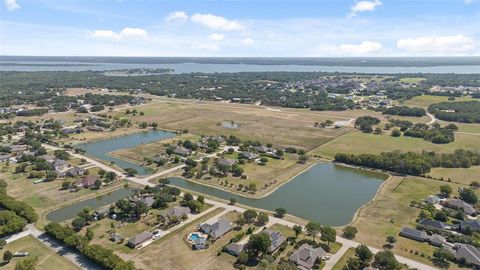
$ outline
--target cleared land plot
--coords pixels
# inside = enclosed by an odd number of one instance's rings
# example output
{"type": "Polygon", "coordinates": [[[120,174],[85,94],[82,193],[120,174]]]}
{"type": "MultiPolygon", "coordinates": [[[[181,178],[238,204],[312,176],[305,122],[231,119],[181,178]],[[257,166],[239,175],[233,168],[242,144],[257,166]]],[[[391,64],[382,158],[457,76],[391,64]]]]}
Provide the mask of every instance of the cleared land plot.
{"type": "Polygon", "coordinates": [[[138,115],[130,118],[138,122],[157,122],[160,128],[172,130],[188,129],[190,133],[201,135],[236,135],[245,140],[258,140],[264,143],[271,143],[278,146],[293,146],[310,149],[320,145],[344,133],[349,128],[335,129],[320,129],[313,126],[315,122],[320,122],[333,118],[314,112],[304,113],[288,111],[272,111],[259,106],[249,105],[239,105],[205,102],[182,102],[174,100],[167,102],[156,100],[146,105],[141,108],[145,115],[138,115]],[[239,128],[226,128],[220,124],[224,121],[228,122],[233,121],[239,124],[239,128]]]}
{"type": "Polygon", "coordinates": [[[480,182],[480,166],[475,166],[468,168],[433,168],[429,174],[427,174],[435,178],[442,178],[445,180],[451,179],[451,181],[460,183],[468,185],[473,181],[480,182]]]}
{"type": "Polygon", "coordinates": [[[357,131],[353,131],[338,138],[325,145],[321,146],[313,151],[312,153],[330,157],[334,157],[336,153],[367,154],[378,154],[382,152],[394,151],[395,150],[421,152],[422,150],[429,151],[434,151],[438,153],[450,153],[457,149],[463,149],[476,151],[480,150],[479,136],[468,134],[455,134],[455,141],[448,144],[434,144],[419,138],[406,137],[402,135],[401,137],[392,137],[388,134],[377,135],[364,133],[357,131]]]}
{"type": "MultiPolygon", "coordinates": [[[[435,247],[426,244],[397,236],[403,226],[415,227],[415,221],[421,209],[410,207],[410,201],[420,201],[431,195],[438,193],[440,185],[447,184],[447,182],[417,177],[408,177],[403,181],[403,177],[394,177],[384,184],[379,192],[376,199],[365,207],[361,209],[356,220],[351,223],[357,228],[359,232],[355,237],[355,241],[369,245],[381,249],[386,242],[386,236],[392,235],[396,237],[398,241],[392,251],[396,254],[422,262],[431,265],[433,263],[427,258],[432,255],[435,247]],[[414,255],[416,250],[419,255],[414,255]],[[424,257],[420,257],[423,252],[424,257]]],[[[454,191],[453,196],[458,196],[457,188],[466,186],[452,183],[448,183],[454,191]]],[[[449,269],[459,269],[452,263],[449,269]]]]}
{"type": "Polygon", "coordinates": [[[9,250],[13,253],[18,252],[28,252],[30,255],[27,257],[15,257],[6,265],[0,263],[0,269],[11,270],[15,269],[16,263],[21,260],[33,256],[38,256],[38,262],[35,269],[40,270],[62,269],[63,270],[74,270],[81,269],[68,260],[57,254],[52,250],[46,247],[40,242],[31,236],[27,236],[22,238],[8,244],[3,248],[3,251],[9,250]]]}
{"type": "Polygon", "coordinates": [[[134,261],[136,266],[143,269],[162,269],[166,270],[189,269],[233,269],[233,262],[237,259],[227,254],[222,254],[218,257],[217,254],[229,241],[237,232],[233,230],[220,238],[211,245],[208,249],[199,251],[193,251],[190,246],[185,240],[187,234],[195,230],[197,225],[221,213],[224,210],[220,208],[213,211],[205,215],[205,216],[186,225],[177,231],[166,236],[154,242],[148,246],[142,249],[137,251],[130,256],[125,256],[134,261]]]}
{"type": "MultiPolygon", "coordinates": [[[[405,101],[404,104],[405,105],[413,107],[428,108],[429,105],[436,103],[443,102],[447,102],[449,97],[443,96],[422,95],[424,96],[417,96],[405,101]]],[[[455,101],[468,101],[475,100],[475,99],[468,97],[457,97],[456,96],[455,101]]]]}

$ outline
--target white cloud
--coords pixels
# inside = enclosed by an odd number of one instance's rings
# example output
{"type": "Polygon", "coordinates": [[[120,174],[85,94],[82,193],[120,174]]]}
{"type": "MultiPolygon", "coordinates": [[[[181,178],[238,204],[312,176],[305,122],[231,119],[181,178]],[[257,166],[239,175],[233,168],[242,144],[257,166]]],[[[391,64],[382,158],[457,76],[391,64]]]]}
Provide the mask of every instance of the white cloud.
{"type": "Polygon", "coordinates": [[[119,41],[117,40],[136,39],[143,39],[147,37],[149,33],[145,30],[140,28],[133,28],[127,27],[118,32],[119,33],[109,30],[97,30],[93,31],[90,35],[95,38],[99,39],[108,40],[114,40],[119,41]]]}
{"type": "Polygon", "coordinates": [[[5,0],[5,3],[6,7],[9,11],[13,11],[19,9],[20,9],[20,5],[17,2],[17,0],[5,0]]]}
{"type": "Polygon", "coordinates": [[[411,38],[399,39],[397,42],[397,48],[404,50],[411,53],[434,54],[453,54],[464,53],[469,52],[475,49],[475,39],[460,34],[456,35],[446,36],[422,36],[411,38]]]}
{"type": "Polygon", "coordinates": [[[377,42],[369,41],[364,41],[359,44],[342,44],[339,48],[341,52],[349,54],[356,54],[354,55],[367,54],[376,53],[381,51],[383,47],[381,43],[377,42]]]}
{"type": "Polygon", "coordinates": [[[251,38],[246,38],[242,40],[241,43],[246,45],[250,45],[254,43],[254,40],[251,38]]]}
{"type": "Polygon", "coordinates": [[[182,11],[177,11],[175,12],[169,13],[165,18],[166,21],[186,21],[188,18],[188,16],[186,12],[182,11]]]}
{"type": "Polygon", "coordinates": [[[465,5],[466,4],[469,4],[478,1],[476,0],[464,0],[465,5]]]}
{"type": "Polygon", "coordinates": [[[229,20],[223,17],[218,16],[211,14],[204,14],[196,13],[191,16],[191,20],[196,23],[200,24],[214,30],[229,31],[233,31],[244,30],[246,26],[244,26],[238,22],[233,20],[229,20]]]}
{"type": "Polygon", "coordinates": [[[209,35],[209,39],[212,40],[216,41],[220,41],[224,40],[225,37],[224,34],[218,33],[213,33],[209,35]]]}
{"type": "Polygon", "coordinates": [[[355,16],[360,12],[370,11],[374,11],[377,7],[382,5],[382,2],[379,0],[375,0],[371,1],[358,1],[355,5],[351,7],[350,11],[349,16],[355,16]]]}

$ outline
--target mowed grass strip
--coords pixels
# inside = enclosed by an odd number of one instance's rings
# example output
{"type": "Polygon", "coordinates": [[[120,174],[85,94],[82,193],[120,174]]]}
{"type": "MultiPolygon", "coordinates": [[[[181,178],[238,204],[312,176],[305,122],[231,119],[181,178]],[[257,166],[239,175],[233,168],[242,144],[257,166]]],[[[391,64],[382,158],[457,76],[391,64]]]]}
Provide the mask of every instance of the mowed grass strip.
{"type": "MultiPolygon", "coordinates": [[[[71,270],[76,270],[81,269],[65,258],[56,253],[52,250],[45,246],[39,241],[32,236],[27,236],[10,243],[5,246],[2,253],[9,249],[12,253],[19,252],[27,252],[30,254],[29,257],[33,256],[38,256],[38,262],[35,269],[40,270],[50,270],[54,269],[71,270]]],[[[17,262],[28,257],[15,257],[7,264],[0,264],[0,268],[6,270],[11,270],[15,269],[17,262]]]]}

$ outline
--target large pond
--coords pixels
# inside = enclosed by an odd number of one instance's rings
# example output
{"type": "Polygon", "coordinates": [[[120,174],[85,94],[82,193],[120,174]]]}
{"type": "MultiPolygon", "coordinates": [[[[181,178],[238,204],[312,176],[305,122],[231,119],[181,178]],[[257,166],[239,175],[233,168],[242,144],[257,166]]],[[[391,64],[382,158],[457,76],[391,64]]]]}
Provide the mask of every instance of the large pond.
{"type": "MultiPolygon", "coordinates": [[[[252,207],[271,210],[280,207],[286,208],[289,213],[299,217],[320,222],[326,225],[338,226],[349,223],[357,209],[372,199],[386,176],[383,174],[341,166],[330,163],[320,163],[299,175],[266,197],[254,199],[238,195],[212,187],[189,181],[185,179],[176,177],[170,178],[172,185],[182,188],[224,199],[235,198],[238,202],[252,207]]],[[[157,130],[151,130],[142,133],[138,133],[80,145],[78,146],[86,150],[88,154],[97,158],[115,162],[115,164],[123,168],[131,167],[143,174],[148,174],[148,170],[138,165],[105,154],[111,151],[135,146],[142,143],[146,143],[173,136],[173,133],[157,130]]],[[[48,215],[47,219],[60,221],[74,217],[83,207],[88,206],[92,208],[98,208],[109,202],[102,198],[101,203],[90,200],[55,211],[48,215]]],[[[129,195],[123,193],[116,200],[124,198],[129,195]]],[[[209,180],[203,180],[207,185],[209,180]]]]}
{"type": "Polygon", "coordinates": [[[77,216],[77,214],[87,207],[91,209],[97,209],[113,203],[121,199],[129,197],[132,193],[134,189],[126,188],[121,188],[106,194],[102,195],[67,206],[63,208],[58,209],[51,212],[46,215],[46,219],[51,221],[60,222],[71,219],[77,216]]]}
{"type": "Polygon", "coordinates": [[[108,153],[119,149],[123,149],[138,146],[136,145],[148,143],[175,136],[174,133],[161,130],[151,130],[147,131],[114,138],[76,145],[77,147],[85,150],[87,154],[96,158],[114,163],[121,168],[134,168],[141,175],[149,174],[148,169],[139,165],[108,155],[108,153]]]}
{"type": "Polygon", "coordinates": [[[386,177],[384,174],[361,170],[329,163],[320,163],[296,177],[266,197],[255,199],[233,194],[229,192],[176,177],[170,178],[171,184],[178,187],[224,199],[235,198],[238,203],[261,209],[273,210],[279,207],[287,209],[288,213],[309,220],[317,221],[324,225],[337,226],[348,224],[352,219],[357,209],[371,200],[386,177]]]}

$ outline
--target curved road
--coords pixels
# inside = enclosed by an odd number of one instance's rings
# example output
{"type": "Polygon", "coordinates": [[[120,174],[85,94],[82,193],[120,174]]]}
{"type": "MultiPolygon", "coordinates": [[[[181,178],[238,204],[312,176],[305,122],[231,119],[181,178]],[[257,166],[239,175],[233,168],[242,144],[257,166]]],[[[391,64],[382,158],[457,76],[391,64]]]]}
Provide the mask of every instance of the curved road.
{"type": "Polygon", "coordinates": [[[432,119],[430,121],[425,124],[430,125],[431,125],[435,122],[437,121],[437,120],[434,115],[428,112],[426,112],[427,116],[428,116],[432,119]]]}

